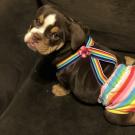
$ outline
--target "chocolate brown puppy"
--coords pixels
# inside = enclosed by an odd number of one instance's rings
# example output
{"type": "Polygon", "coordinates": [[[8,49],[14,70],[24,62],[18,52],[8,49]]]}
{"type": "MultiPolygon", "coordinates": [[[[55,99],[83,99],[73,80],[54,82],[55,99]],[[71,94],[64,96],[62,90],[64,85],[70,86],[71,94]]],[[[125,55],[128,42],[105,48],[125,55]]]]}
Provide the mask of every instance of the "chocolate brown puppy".
{"type": "MultiPolygon", "coordinates": [[[[52,62],[54,64],[56,64],[73,54],[80,48],[85,41],[86,39],[89,35],[89,29],[79,23],[75,21],[69,17],[66,16],[60,11],[55,7],[51,5],[45,5],[38,10],[35,19],[31,25],[28,31],[25,36],[24,40],[29,48],[36,52],[37,52],[43,55],[55,54],[55,56],[52,62]]],[[[80,59],[73,63],[56,72],[56,74],[59,84],[54,85],[52,89],[53,94],[57,96],[63,96],[71,92],[80,100],[86,103],[92,104],[96,104],[100,93],[100,86],[97,81],[92,70],[88,61],[89,61],[89,57],[85,57],[87,58],[80,59]]],[[[135,125],[135,114],[131,113],[124,115],[115,114],[105,111],[105,115],[106,119],[112,123],[120,125],[135,125]]],[[[114,70],[114,66],[112,64],[108,63],[102,62],[103,71],[108,78],[111,74],[112,74],[114,70]]],[[[125,63],[125,62],[124,58],[105,47],[95,42],[95,47],[99,49],[106,50],[104,51],[110,52],[116,56],[118,60],[118,63],[125,63]]]]}

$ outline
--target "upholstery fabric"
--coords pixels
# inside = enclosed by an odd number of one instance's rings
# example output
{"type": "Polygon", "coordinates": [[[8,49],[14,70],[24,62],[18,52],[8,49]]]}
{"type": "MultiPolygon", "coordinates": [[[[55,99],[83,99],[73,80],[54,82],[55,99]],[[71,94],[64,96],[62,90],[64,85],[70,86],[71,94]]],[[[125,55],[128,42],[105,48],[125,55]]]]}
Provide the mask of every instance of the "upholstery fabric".
{"type": "Polygon", "coordinates": [[[2,113],[11,101],[18,89],[21,85],[25,78],[27,77],[30,70],[35,61],[36,57],[36,55],[31,51],[27,48],[23,41],[23,37],[27,27],[31,20],[33,15],[35,14],[36,8],[36,2],[26,1],[22,1],[12,0],[12,3],[8,0],[2,0],[0,3],[0,54],[0,114],[2,113]],[[32,8],[31,6],[32,3],[32,8]]]}

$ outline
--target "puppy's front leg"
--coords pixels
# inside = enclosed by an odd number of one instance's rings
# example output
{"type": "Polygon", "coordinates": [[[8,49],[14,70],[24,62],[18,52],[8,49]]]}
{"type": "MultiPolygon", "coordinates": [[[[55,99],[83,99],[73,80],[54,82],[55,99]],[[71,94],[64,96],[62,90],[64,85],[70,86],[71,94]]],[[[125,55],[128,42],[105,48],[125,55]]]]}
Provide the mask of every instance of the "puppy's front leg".
{"type": "Polygon", "coordinates": [[[64,87],[59,84],[56,84],[52,86],[52,93],[56,96],[64,96],[70,93],[69,91],[64,88],[64,87]]]}

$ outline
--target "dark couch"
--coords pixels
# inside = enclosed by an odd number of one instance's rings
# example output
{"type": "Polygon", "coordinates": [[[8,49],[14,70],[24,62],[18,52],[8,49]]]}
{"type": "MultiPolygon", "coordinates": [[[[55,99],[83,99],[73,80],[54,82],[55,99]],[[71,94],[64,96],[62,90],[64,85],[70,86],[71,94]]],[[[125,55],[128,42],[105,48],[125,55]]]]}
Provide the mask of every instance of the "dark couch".
{"type": "MultiPolygon", "coordinates": [[[[121,127],[112,125],[105,120],[103,116],[103,108],[100,106],[93,106],[82,104],[70,95],[63,97],[54,97],[50,91],[51,87],[55,80],[53,69],[50,64],[51,57],[42,57],[34,53],[27,48],[23,42],[23,37],[36,11],[37,7],[47,2],[44,0],[39,1],[25,0],[21,1],[15,0],[10,1],[8,0],[2,0],[0,4],[0,15],[1,19],[0,24],[1,27],[0,38],[1,43],[0,48],[0,112],[0,135],[100,135],[104,134],[109,135],[134,135],[135,127],[121,127]]],[[[66,13],[87,25],[91,28],[91,33],[95,40],[117,51],[121,52],[122,55],[130,55],[134,56],[135,52],[135,37],[134,39],[135,31],[135,1],[133,0],[126,1],[122,0],[94,0],[96,1],[88,0],[83,1],[75,0],[50,0],[50,2],[58,6],[66,13]]]]}

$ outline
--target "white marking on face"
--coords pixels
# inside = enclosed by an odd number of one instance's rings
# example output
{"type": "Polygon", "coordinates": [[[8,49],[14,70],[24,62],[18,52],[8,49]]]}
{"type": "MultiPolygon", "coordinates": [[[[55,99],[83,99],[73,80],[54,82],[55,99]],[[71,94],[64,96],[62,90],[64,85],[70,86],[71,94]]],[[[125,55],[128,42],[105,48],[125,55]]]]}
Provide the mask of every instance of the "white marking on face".
{"type": "Polygon", "coordinates": [[[47,28],[48,26],[53,25],[55,24],[56,20],[56,14],[51,14],[47,16],[44,20],[44,22],[42,26],[37,28],[35,27],[32,28],[25,36],[24,41],[27,42],[27,40],[31,37],[32,33],[36,33],[43,34],[47,28]]]}

